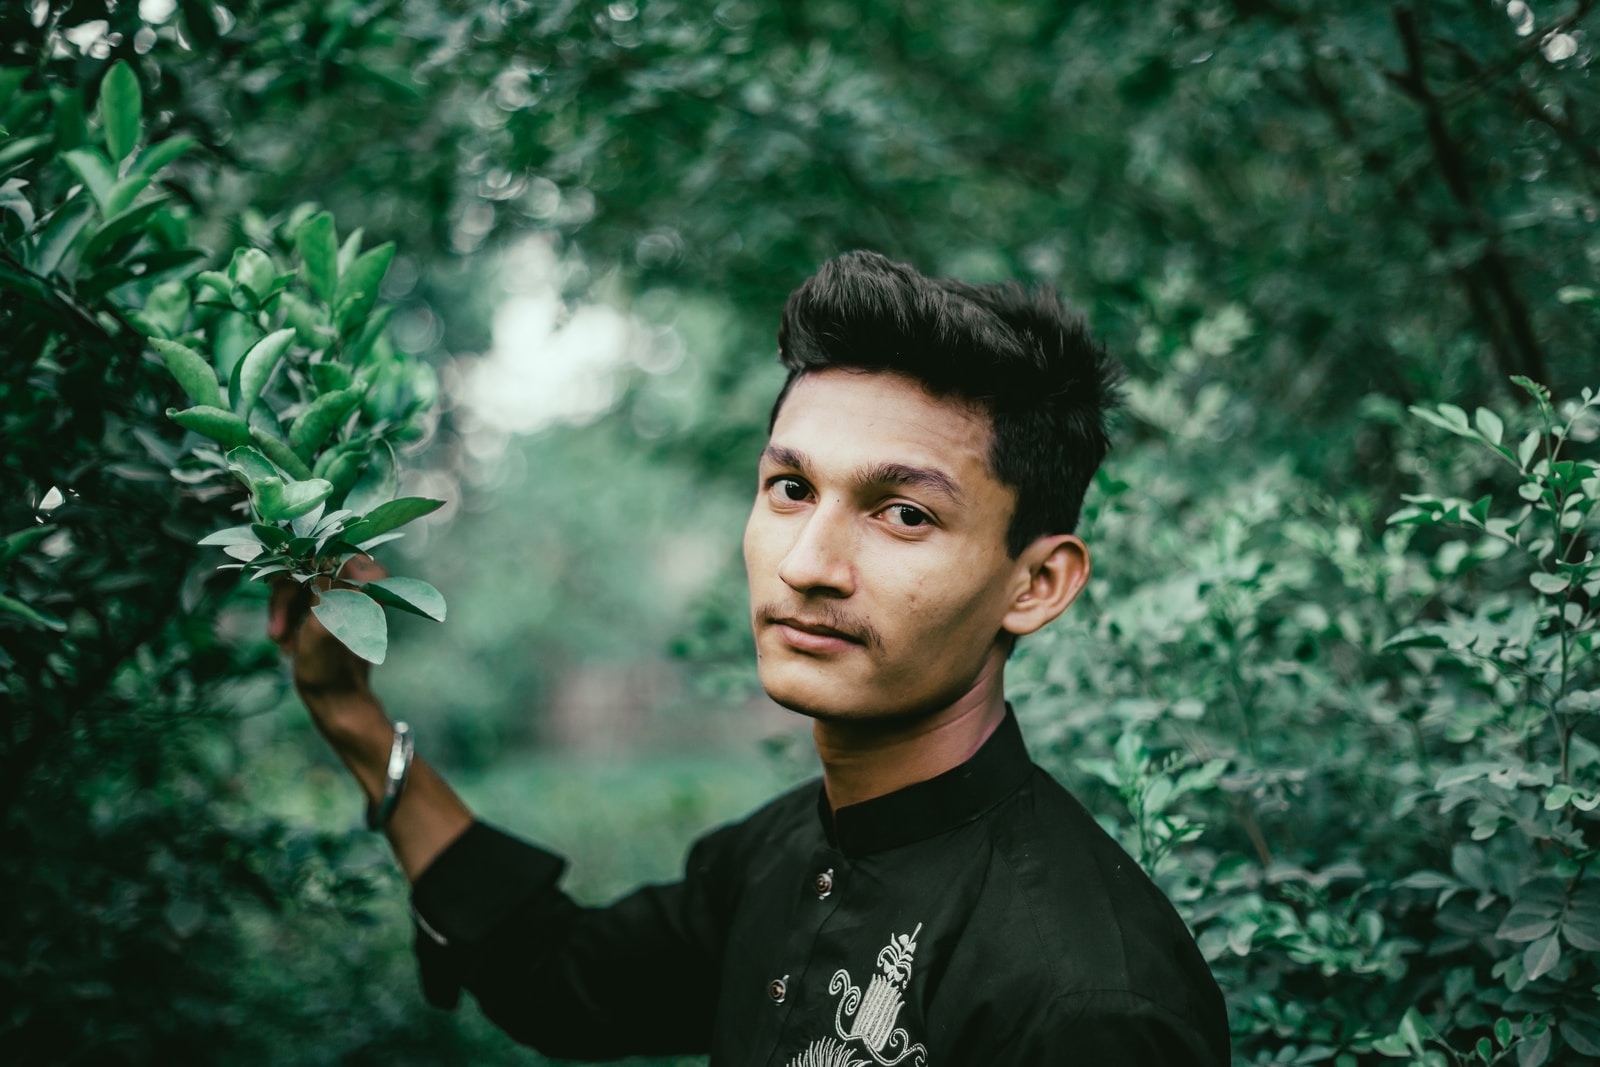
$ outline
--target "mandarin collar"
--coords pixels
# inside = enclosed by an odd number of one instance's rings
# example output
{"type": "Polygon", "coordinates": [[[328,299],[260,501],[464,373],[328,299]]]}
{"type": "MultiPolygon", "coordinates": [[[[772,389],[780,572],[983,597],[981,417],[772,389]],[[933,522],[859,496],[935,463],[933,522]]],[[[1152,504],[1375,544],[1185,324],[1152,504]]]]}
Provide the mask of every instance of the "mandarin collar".
{"type": "Polygon", "coordinates": [[[965,762],[933,778],[872,799],[831,811],[824,787],[818,786],[818,812],[829,842],[848,856],[863,856],[917,842],[970,822],[1014,793],[1030,775],[1033,767],[1014,714],[1008,703],[1004,719],[976,753],[965,762]]]}

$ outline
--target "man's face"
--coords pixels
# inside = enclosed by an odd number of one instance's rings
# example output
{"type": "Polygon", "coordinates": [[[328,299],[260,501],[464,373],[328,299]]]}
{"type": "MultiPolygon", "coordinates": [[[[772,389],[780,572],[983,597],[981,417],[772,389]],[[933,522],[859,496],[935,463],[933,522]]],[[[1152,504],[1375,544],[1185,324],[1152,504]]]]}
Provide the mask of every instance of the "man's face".
{"type": "Polygon", "coordinates": [[[1027,567],[1007,557],[1004,538],[1015,503],[1015,492],[995,479],[988,460],[992,431],[988,416],[958,400],[934,397],[913,380],[894,374],[831,369],[804,376],[794,383],[777,416],[759,471],[758,491],[744,534],[744,549],[761,682],[774,701],[804,714],[831,720],[888,719],[937,711],[970,690],[990,654],[1027,567]]]}

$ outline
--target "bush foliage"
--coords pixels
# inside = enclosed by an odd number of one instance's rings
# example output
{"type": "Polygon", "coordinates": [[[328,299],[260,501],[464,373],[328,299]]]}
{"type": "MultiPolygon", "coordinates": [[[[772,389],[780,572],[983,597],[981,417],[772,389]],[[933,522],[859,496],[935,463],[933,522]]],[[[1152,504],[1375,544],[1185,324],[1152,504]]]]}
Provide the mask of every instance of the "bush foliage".
{"type": "MultiPolygon", "coordinates": [[[[623,372],[623,391],[598,429],[641,464],[692,475],[708,500],[743,492],[774,382],[768,354],[781,297],[827,254],[867,245],[944,273],[1053,282],[1075,296],[1130,369],[1129,416],[1085,517],[1098,575],[1069,619],[1021,646],[1013,685],[1036,755],[1086,798],[1177,901],[1227,992],[1238,1063],[1581,1063],[1600,1055],[1600,756],[1596,522],[1597,144],[1592,3],[1158,3],[536,3],[38,2],[0,7],[0,703],[0,1045],[15,1062],[515,1060],[476,1020],[424,1013],[411,988],[399,887],[375,843],[263,809],[256,788],[269,764],[280,785],[307,775],[261,732],[283,691],[246,582],[195,544],[215,531],[244,568],[312,576],[381,535],[372,518],[397,494],[395,450],[434,434],[437,463],[465,465],[462,427],[433,411],[435,362],[488,346],[495,247],[532,236],[556,250],[568,295],[628,305],[640,325],[687,342],[676,370],[623,372]]],[[[661,641],[703,669],[749,656],[733,570],[661,641]]],[[[504,590],[506,615],[453,670],[521,659],[534,591],[504,590]]],[[[470,518],[483,567],[514,559],[527,534],[470,518]]],[[[372,595],[442,613],[442,602],[406,585],[372,595]]],[[[535,471],[544,494],[574,496],[559,466],[535,471]]],[[[572,612],[591,597],[578,585],[547,593],[572,612]]],[[[525,714],[509,693],[482,720],[525,714]]]]}

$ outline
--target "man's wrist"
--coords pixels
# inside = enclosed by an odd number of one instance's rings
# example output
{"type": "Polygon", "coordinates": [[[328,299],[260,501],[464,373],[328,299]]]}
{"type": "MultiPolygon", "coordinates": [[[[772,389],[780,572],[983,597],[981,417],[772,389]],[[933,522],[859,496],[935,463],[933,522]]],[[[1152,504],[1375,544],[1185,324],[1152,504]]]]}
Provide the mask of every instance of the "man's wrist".
{"type": "Polygon", "coordinates": [[[319,731],[336,750],[347,757],[355,757],[361,762],[386,763],[394,729],[381,703],[370,690],[333,693],[310,693],[302,691],[301,695],[319,731]]]}

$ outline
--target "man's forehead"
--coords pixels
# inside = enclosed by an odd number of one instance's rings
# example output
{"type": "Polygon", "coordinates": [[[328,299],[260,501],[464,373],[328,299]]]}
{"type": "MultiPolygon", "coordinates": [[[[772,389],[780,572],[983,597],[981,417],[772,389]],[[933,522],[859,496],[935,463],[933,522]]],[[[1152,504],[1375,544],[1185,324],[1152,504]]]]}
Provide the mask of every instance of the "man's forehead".
{"type": "Polygon", "coordinates": [[[764,461],[802,457],[811,464],[857,468],[896,466],[939,470],[957,484],[992,476],[988,463],[992,431],[988,414],[963,400],[936,396],[915,380],[897,373],[831,369],[805,374],[794,383],[777,414],[764,461]]]}

